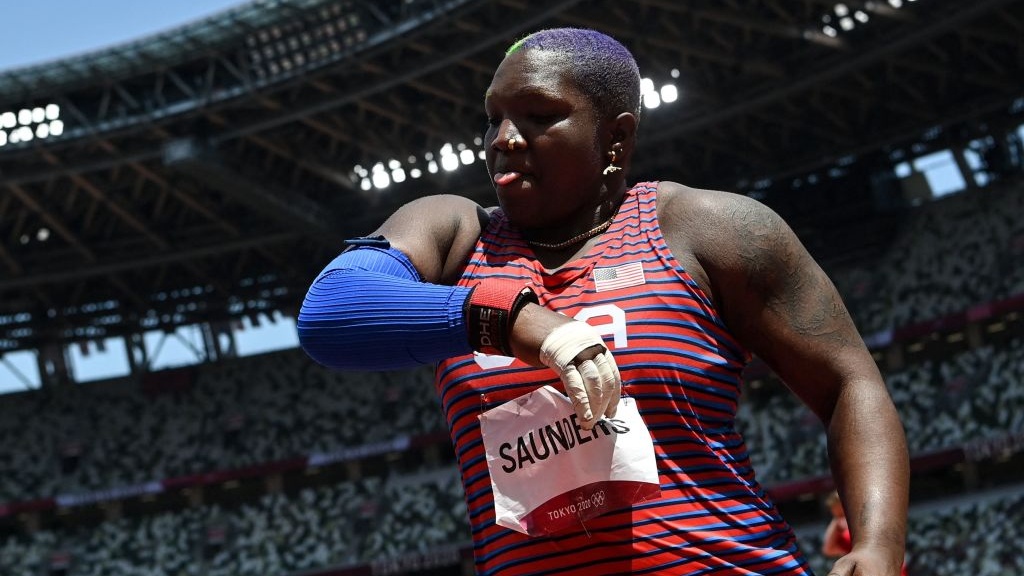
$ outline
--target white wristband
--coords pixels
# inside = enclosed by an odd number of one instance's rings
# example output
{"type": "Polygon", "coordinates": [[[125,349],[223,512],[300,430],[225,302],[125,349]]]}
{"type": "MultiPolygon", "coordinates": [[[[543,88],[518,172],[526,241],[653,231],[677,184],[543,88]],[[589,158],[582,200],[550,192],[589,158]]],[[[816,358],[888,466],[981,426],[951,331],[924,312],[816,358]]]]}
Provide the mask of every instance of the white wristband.
{"type": "Polygon", "coordinates": [[[580,321],[573,321],[556,327],[542,342],[539,353],[540,361],[558,373],[580,419],[586,429],[592,428],[595,422],[605,416],[614,417],[621,393],[621,377],[613,357],[596,330],[587,323],[580,321]],[[599,345],[602,351],[591,359],[577,361],[577,356],[586,349],[599,345]]]}

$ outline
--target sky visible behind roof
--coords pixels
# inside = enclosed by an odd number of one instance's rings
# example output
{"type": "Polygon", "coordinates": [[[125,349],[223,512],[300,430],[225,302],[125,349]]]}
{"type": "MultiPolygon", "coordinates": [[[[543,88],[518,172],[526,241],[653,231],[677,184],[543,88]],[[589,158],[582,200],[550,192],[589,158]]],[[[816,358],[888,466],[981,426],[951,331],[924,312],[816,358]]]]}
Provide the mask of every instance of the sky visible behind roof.
{"type": "Polygon", "coordinates": [[[232,7],[247,3],[247,0],[0,0],[0,72],[44,63],[107,48],[169,30],[212,15],[232,7]]]}
{"type": "MultiPolygon", "coordinates": [[[[43,64],[112,47],[173,29],[247,3],[252,0],[0,0],[0,73],[15,69],[43,64]]],[[[254,326],[249,318],[242,318],[242,327],[234,332],[239,355],[253,354],[297,345],[294,320],[275,313],[272,318],[264,318],[261,327],[254,326]]],[[[104,353],[91,344],[92,354],[86,355],[76,346],[69,347],[71,368],[77,381],[119,376],[128,371],[126,351],[111,340],[114,349],[104,353]]],[[[0,394],[37,387],[39,379],[34,352],[21,351],[0,356],[0,394]]],[[[167,341],[146,343],[161,351],[153,369],[195,362],[194,343],[188,343],[191,327],[183,327],[169,339],[158,334],[146,334],[148,340],[163,338],[167,341]]]]}

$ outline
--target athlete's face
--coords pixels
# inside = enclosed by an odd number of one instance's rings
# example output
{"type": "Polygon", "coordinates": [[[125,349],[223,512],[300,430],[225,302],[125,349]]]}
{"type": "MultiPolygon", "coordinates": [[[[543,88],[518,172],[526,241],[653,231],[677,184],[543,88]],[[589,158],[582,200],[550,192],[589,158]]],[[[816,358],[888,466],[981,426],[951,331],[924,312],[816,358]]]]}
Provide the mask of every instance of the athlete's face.
{"type": "Polygon", "coordinates": [[[496,70],[485,99],[485,108],[488,118],[486,163],[497,193],[499,203],[513,224],[525,228],[552,228],[566,225],[581,214],[589,216],[598,200],[602,186],[602,170],[607,161],[601,142],[602,129],[592,102],[567,75],[564,61],[557,54],[525,48],[508,56],[496,70]],[[509,138],[515,138],[518,144],[515,150],[508,150],[509,138]]]}

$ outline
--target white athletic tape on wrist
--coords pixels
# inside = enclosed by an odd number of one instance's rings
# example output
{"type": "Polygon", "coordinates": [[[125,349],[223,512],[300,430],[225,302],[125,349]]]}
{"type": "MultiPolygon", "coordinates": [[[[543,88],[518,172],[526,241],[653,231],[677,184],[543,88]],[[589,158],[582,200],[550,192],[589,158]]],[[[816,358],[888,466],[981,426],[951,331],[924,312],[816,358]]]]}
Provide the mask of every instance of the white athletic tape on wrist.
{"type": "Polygon", "coordinates": [[[613,357],[596,330],[585,322],[575,321],[562,325],[553,330],[541,344],[539,357],[542,363],[556,371],[562,380],[568,395],[577,409],[577,414],[584,422],[589,424],[604,416],[613,416],[617,407],[621,390],[621,378],[613,357]],[[596,345],[604,350],[592,360],[583,361],[578,366],[573,362],[579,353],[596,345]]]}

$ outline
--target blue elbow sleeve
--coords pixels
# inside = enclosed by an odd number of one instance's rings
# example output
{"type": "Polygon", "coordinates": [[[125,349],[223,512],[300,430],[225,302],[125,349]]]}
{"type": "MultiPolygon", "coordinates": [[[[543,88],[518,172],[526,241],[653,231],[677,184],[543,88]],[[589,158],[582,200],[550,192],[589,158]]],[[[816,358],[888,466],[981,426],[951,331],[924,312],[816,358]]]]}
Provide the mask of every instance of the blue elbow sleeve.
{"type": "Polygon", "coordinates": [[[336,369],[373,370],[406,368],[437,362],[449,357],[471,353],[464,317],[464,307],[471,288],[424,283],[413,265],[403,253],[390,247],[360,247],[341,254],[324,269],[308,291],[299,314],[297,325],[300,344],[309,356],[321,364],[336,369]]]}

